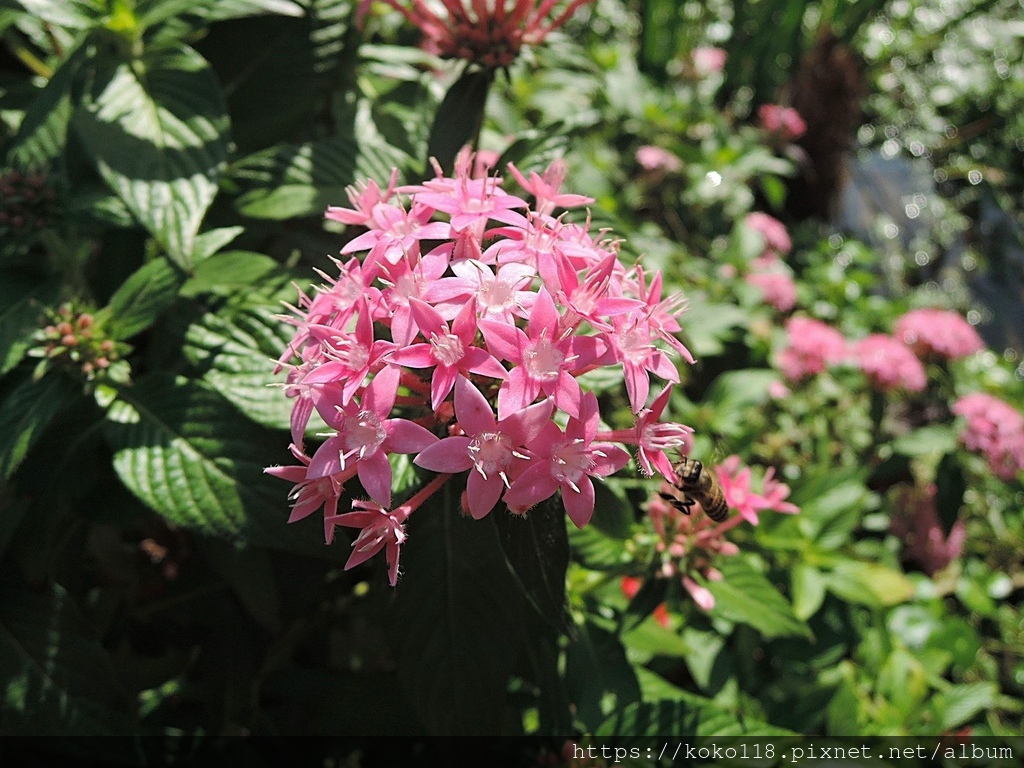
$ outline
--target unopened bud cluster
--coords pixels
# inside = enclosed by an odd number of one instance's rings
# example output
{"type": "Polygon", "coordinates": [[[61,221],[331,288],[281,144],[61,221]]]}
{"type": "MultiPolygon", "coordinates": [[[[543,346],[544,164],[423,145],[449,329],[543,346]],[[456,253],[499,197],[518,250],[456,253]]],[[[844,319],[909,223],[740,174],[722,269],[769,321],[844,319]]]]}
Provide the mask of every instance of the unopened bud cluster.
{"type": "Polygon", "coordinates": [[[35,332],[34,337],[36,344],[29,352],[30,356],[42,358],[36,372],[37,379],[52,367],[58,367],[76,372],[88,381],[103,377],[120,355],[119,345],[105,335],[93,312],[81,310],[68,302],[58,308],[46,310],[46,325],[35,332]]]}

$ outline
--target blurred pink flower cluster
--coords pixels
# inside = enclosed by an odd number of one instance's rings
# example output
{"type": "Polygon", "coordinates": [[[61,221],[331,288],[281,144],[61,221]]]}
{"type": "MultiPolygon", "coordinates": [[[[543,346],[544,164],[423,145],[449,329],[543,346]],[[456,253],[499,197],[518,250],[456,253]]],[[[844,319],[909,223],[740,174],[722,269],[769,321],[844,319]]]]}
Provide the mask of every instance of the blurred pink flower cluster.
{"type": "Polygon", "coordinates": [[[897,320],[894,329],[894,335],[912,348],[921,357],[934,356],[947,359],[958,359],[972,354],[984,348],[984,343],[975,329],[958,313],[946,310],[925,308],[910,311],[897,320]]]}
{"type": "MultiPolygon", "coordinates": [[[[690,515],[684,514],[658,494],[653,494],[648,503],[648,513],[658,540],[657,548],[662,555],[661,575],[665,577],[679,576],[683,586],[702,610],[711,610],[715,603],[712,593],[693,578],[695,573],[710,581],[720,581],[723,574],[711,565],[718,555],[733,555],[739,552],[738,546],[725,539],[725,534],[745,521],[756,526],[759,522],[758,512],[769,510],[787,514],[799,513],[799,508],[786,500],[790,492],[789,487],[774,478],[774,468],[769,468],[764,475],[760,493],[753,490],[751,468],[743,465],[739,456],[730,456],[714,469],[729,508],[739,513],[721,522],[715,522],[702,511],[698,502],[690,515]]],[[[666,482],[660,490],[671,495],[676,491],[666,482]]]]}
{"type": "Polygon", "coordinates": [[[763,212],[756,211],[748,214],[744,221],[745,225],[756,232],[763,240],[764,250],[760,258],[769,259],[776,259],[792,251],[792,241],[785,226],[782,222],[763,212]]]}
{"type": "Polygon", "coordinates": [[[961,397],[953,407],[953,412],[965,418],[966,424],[961,437],[965,447],[986,457],[993,473],[1004,480],[1011,480],[1024,469],[1024,416],[1006,401],[984,393],[973,393],[961,397]]]}
{"type": "Polygon", "coordinates": [[[799,317],[790,318],[786,325],[788,344],[777,357],[777,364],[787,378],[793,381],[821,372],[828,366],[850,361],[866,374],[872,385],[883,391],[903,390],[910,392],[922,392],[927,384],[927,374],[922,361],[934,358],[956,359],[984,349],[984,342],[962,316],[952,311],[933,309],[911,310],[896,321],[894,335],[876,334],[848,343],[839,331],[818,320],[799,317]]]}
{"type": "MultiPolygon", "coordinates": [[[[569,0],[555,18],[549,18],[558,4],[558,0],[442,0],[435,4],[420,0],[404,3],[397,0],[382,0],[401,13],[424,34],[423,47],[429,52],[443,57],[458,58],[492,69],[508,67],[515,61],[522,47],[538,45],[553,31],[563,25],[575,11],[594,0],[569,0]]],[[[373,0],[362,0],[357,13],[361,22],[373,0]]]]}
{"type": "MultiPolygon", "coordinates": [[[[680,449],[690,434],[689,427],[661,420],[672,383],[680,381],[675,359],[694,360],[676,336],[684,301],[678,293],[663,297],[661,274],[647,275],[640,266],[627,270],[618,259],[617,242],[551,215],[555,209],[587,205],[589,198],[560,192],[566,169],[561,162],[528,177],[510,165],[512,175],[534,203],[506,192],[500,177],[473,177],[473,157],[461,154],[452,178],[441,173],[420,185],[396,187],[397,170],[384,190],[372,181],[349,191],[351,207],[329,207],[327,218],[366,229],[340,249],[344,259],[311,296],[302,292],[289,320],[296,332],[279,362],[288,369],[286,393],[293,398],[292,451],[300,464],[266,470],[293,483],[291,522],[323,508],[328,542],[336,524],[361,528],[349,567],[385,548],[394,584],[405,519],[431,494],[420,493],[391,512],[393,454],[412,454],[416,465],[443,476],[469,471],[465,508],[475,519],[484,517],[501,501],[518,514],[560,492],[567,514],[578,527],[587,524],[595,507],[593,480],[623,469],[630,457],[622,446],[635,446],[644,471],[672,472],[665,452],[680,449]],[[605,366],[619,368],[636,422],[634,428],[602,433],[597,396],[580,384],[580,375],[605,366]],[[307,456],[303,437],[314,409],[332,430],[324,443],[307,456]],[[336,514],[343,485],[355,476],[372,501],[354,501],[352,514],[336,514]],[[669,383],[648,409],[647,403],[652,375],[669,383]]],[[[424,491],[439,488],[436,478],[424,491]]]]}
{"type": "Polygon", "coordinates": [[[770,133],[787,142],[792,142],[803,136],[807,129],[807,124],[796,109],[775,104],[766,104],[759,107],[758,114],[761,126],[770,133]]]}
{"type": "Polygon", "coordinates": [[[745,226],[757,233],[763,243],[763,253],[750,262],[750,271],[744,278],[746,282],[758,288],[764,300],[781,312],[789,312],[797,303],[797,289],[790,269],[781,259],[792,250],[792,243],[786,228],[781,222],[767,214],[760,212],[752,212],[747,215],[744,221],[745,226]]]}
{"type": "Polygon", "coordinates": [[[721,71],[723,68],[727,59],[727,53],[724,49],[717,47],[698,47],[692,51],[691,56],[694,68],[698,75],[705,76],[721,71]]]}
{"type": "Polygon", "coordinates": [[[652,145],[643,145],[636,150],[636,162],[646,171],[651,172],[670,173],[679,171],[683,168],[681,159],[667,149],[652,145]]]}
{"type": "Polygon", "coordinates": [[[851,350],[852,358],[861,370],[865,373],[875,386],[884,391],[899,390],[918,392],[924,390],[927,382],[925,367],[911,349],[897,339],[883,334],[872,334],[853,343],[851,350]]]}

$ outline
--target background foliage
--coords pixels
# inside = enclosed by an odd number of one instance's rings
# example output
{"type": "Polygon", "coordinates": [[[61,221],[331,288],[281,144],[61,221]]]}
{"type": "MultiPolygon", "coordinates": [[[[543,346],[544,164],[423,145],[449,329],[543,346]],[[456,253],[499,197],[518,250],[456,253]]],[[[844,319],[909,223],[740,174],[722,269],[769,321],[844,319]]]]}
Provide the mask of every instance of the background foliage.
{"type": "MultiPolygon", "coordinates": [[[[205,735],[653,735],[679,734],[1019,735],[1024,693],[1024,491],[1021,474],[1000,479],[958,440],[955,398],[983,390],[1023,409],[1022,62],[1024,32],[1016,2],[595,2],[504,72],[482,73],[420,51],[416,31],[382,3],[359,29],[350,0],[5,0],[0,3],[0,165],[4,182],[0,238],[0,733],[143,734],[184,755],[205,735]],[[740,456],[760,477],[773,466],[802,511],[731,531],[739,555],[717,558],[711,610],[701,609],[676,579],[660,578],[657,538],[644,509],[658,485],[630,469],[601,486],[593,524],[567,533],[561,508],[542,505],[521,521],[497,512],[479,523],[462,517],[451,493],[413,518],[398,588],[388,586],[382,562],[343,572],[347,541],[324,547],[319,522],[287,524],[286,487],[261,470],[287,461],[289,401],[269,382],[291,330],[274,316],[350,236],[321,217],[359,179],[421,181],[433,155],[447,166],[480,125],[479,145],[530,171],[564,156],[571,190],[597,198],[589,215],[621,237],[626,260],[640,259],[688,297],[684,339],[698,359],[671,402],[672,415],[696,429],[695,456],[740,456]],[[927,389],[919,395],[881,395],[856,368],[840,365],[771,397],[789,313],[820,318],[852,339],[890,330],[907,309],[938,304],[965,314],[991,348],[959,361],[929,363],[927,389]],[[799,145],[778,142],[757,124],[757,106],[791,98],[799,67],[825,26],[863,55],[863,119],[850,127],[846,201],[831,222],[794,214],[807,161],[799,145]],[[765,242],[744,220],[755,209],[789,223],[797,309],[779,312],[743,279],[765,242]],[[966,544],[942,562],[922,562],[898,525],[910,494],[933,485],[941,540],[963,525],[966,544]],[[722,72],[695,73],[690,52],[716,44],[729,54],[722,72]],[[645,170],[636,155],[647,144],[671,151],[678,165],[645,170]],[[628,598],[623,577],[643,584],[628,598]]],[[[624,425],[630,420],[621,382],[593,382],[624,425]]],[[[395,467],[398,497],[417,482],[409,463],[395,467]]]]}

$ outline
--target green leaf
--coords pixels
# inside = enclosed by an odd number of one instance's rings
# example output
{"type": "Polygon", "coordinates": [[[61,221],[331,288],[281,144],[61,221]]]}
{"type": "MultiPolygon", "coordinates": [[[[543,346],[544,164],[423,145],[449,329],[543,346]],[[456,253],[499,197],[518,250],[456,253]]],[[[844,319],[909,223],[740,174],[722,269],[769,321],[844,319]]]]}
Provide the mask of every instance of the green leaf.
{"type": "Polygon", "coordinates": [[[127,733],[131,723],[127,697],[118,685],[118,673],[113,661],[65,590],[56,585],[39,589],[31,588],[8,576],[0,581],[0,679],[4,695],[0,704],[0,733],[55,733],[64,736],[111,735],[127,733]]]}
{"type": "Polygon", "coordinates": [[[793,597],[793,608],[794,614],[798,619],[805,621],[815,614],[821,606],[826,593],[826,581],[822,573],[815,568],[801,563],[794,566],[791,575],[791,589],[793,597]]]}
{"type": "Polygon", "coordinates": [[[912,457],[924,457],[950,453],[956,449],[957,439],[954,429],[949,425],[932,424],[913,431],[894,440],[892,445],[895,452],[912,457]]]}
{"type": "Polygon", "coordinates": [[[102,3],[92,0],[19,0],[20,4],[33,15],[50,24],[69,29],[86,29],[97,25],[105,15],[106,9],[102,3]]]}
{"type": "MultiPolygon", "coordinates": [[[[613,736],[621,738],[684,737],[765,736],[791,736],[792,732],[746,717],[742,718],[709,700],[695,695],[682,693],[678,699],[649,702],[635,702],[605,720],[595,732],[595,736],[613,736]]],[[[664,757],[676,757],[674,749],[664,757]]],[[[651,745],[645,744],[643,755],[649,756],[645,749],[651,745]]],[[[683,750],[688,745],[682,743],[683,750]]],[[[685,759],[681,764],[689,764],[685,759]]]]}
{"type": "Polygon", "coordinates": [[[200,234],[196,238],[195,246],[192,256],[193,262],[197,264],[202,262],[215,254],[245,231],[243,226],[233,226],[214,229],[200,234]]]}
{"type": "Polygon", "coordinates": [[[913,596],[915,591],[913,583],[901,572],[884,565],[852,560],[841,560],[825,578],[829,590],[846,601],[857,604],[871,606],[890,606],[899,604],[908,600],[913,596]]]}
{"type": "Polygon", "coordinates": [[[226,251],[214,255],[199,263],[192,277],[181,287],[179,294],[185,297],[194,297],[205,293],[228,294],[243,290],[249,290],[280,269],[280,265],[273,259],[263,254],[247,251],[226,251]]]}
{"type": "Polygon", "coordinates": [[[59,374],[50,374],[37,381],[27,376],[5,381],[5,385],[0,392],[0,483],[11,477],[42,432],[57,414],[76,394],[76,387],[70,380],[59,374]]]}
{"type": "Polygon", "coordinates": [[[408,540],[401,551],[404,577],[388,610],[401,680],[429,734],[466,736],[498,733],[508,681],[523,638],[520,626],[524,605],[522,596],[505,562],[494,526],[460,515],[456,496],[447,487],[415,512],[408,524],[408,540]]]}
{"type": "Polygon", "coordinates": [[[270,14],[295,17],[301,17],[306,13],[301,5],[290,0],[208,0],[204,7],[195,10],[194,13],[209,23],[216,21],[259,15],[270,14]]]}
{"type": "Polygon", "coordinates": [[[153,375],[122,391],[107,413],[106,436],[114,451],[113,466],[124,485],[149,507],[173,523],[212,535],[336,557],[341,553],[324,548],[320,521],[285,525],[287,516],[286,485],[262,472],[276,457],[285,457],[282,436],[246,421],[218,394],[194,381],[153,375]]]}
{"type": "Polygon", "coordinates": [[[622,540],[610,537],[589,525],[582,529],[578,529],[573,526],[569,531],[569,541],[571,545],[574,559],[586,568],[593,570],[617,570],[632,561],[633,557],[622,540]]]}
{"type": "Polygon", "coordinates": [[[681,318],[681,324],[686,335],[687,346],[697,358],[715,356],[723,353],[725,349],[724,342],[735,337],[737,328],[744,327],[748,322],[747,312],[732,304],[710,302],[698,295],[694,295],[690,297],[687,309],[681,318]]]}
{"type": "Polygon", "coordinates": [[[263,306],[248,306],[237,310],[232,309],[219,314],[207,314],[187,330],[184,352],[187,358],[203,370],[203,379],[233,405],[241,414],[255,422],[272,428],[289,429],[292,402],[276,384],[283,383],[283,376],[275,375],[276,360],[289,343],[293,332],[292,327],[276,319],[268,308],[263,306]]]}
{"type": "Polygon", "coordinates": [[[962,467],[955,453],[947,453],[940,461],[935,475],[936,495],[936,509],[943,528],[944,533],[948,536],[952,528],[959,518],[959,514],[967,486],[962,467]]]}
{"type": "Polygon", "coordinates": [[[747,369],[724,372],[713,381],[704,398],[704,402],[712,412],[711,425],[715,431],[727,436],[739,435],[748,421],[746,410],[763,403],[768,399],[768,387],[778,379],[778,373],[764,369],[747,369]]]}
{"type": "Polygon", "coordinates": [[[32,344],[32,331],[43,325],[42,307],[55,303],[59,296],[60,284],[57,280],[34,280],[13,272],[2,271],[0,275],[0,375],[7,373],[19,363],[32,344]]]}
{"type": "Polygon", "coordinates": [[[428,142],[428,156],[436,159],[446,173],[451,173],[457,153],[464,145],[473,143],[483,122],[486,103],[494,72],[487,69],[467,70],[450,88],[436,113],[428,142]]]}
{"type": "Polygon", "coordinates": [[[492,515],[498,528],[502,548],[511,567],[522,586],[522,590],[547,625],[561,632],[566,623],[566,573],[569,556],[569,547],[566,531],[566,518],[562,505],[552,502],[538,505],[524,517],[513,515],[492,515]]]}
{"type": "Polygon", "coordinates": [[[997,685],[991,682],[976,682],[965,684],[955,685],[939,694],[940,710],[942,714],[941,729],[948,732],[967,723],[979,713],[993,708],[996,704],[999,697],[999,691],[997,685]]]}
{"type": "Polygon", "coordinates": [[[15,137],[7,148],[5,154],[7,163],[17,168],[37,168],[45,165],[63,153],[67,140],[67,135],[72,112],[72,90],[85,57],[85,49],[80,47],[70,54],[49,80],[29,107],[15,137]]]}
{"type": "Polygon", "coordinates": [[[174,49],[162,48],[148,54],[148,58],[129,62],[105,59],[74,120],[77,131],[105,180],[179,267],[190,269],[200,223],[217,192],[217,181],[227,156],[227,115],[219,83],[205,60],[191,48],[179,46],[174,49]]]}
{"type": "Polygon", "coordinates": [[[590,730],[596,729],[609,715],[639,698],[640,692],[636,678],[619,638],[614,634],[603,629],[591,621],[575,627],[575,634],[566,650],[566,685],[578,719],[590,730]]]}
{"type": "Polygon", "coordinates": [[[110,314],[109,331],[112,338],[119,340],[127,339],[149,328],[174,301],[183,277],[166,259],[158,258],[146,264],[130,276],[118,289],[107,304],[110,314]]]}
{"type": "Polygon", "coordinates": [[[213,570],[228,584],[249,613],[262,627],[273,633],[280,631],[280,601],[271,563],[265,550],[254,547],[239,547],[227,542],[211,539],[199,538],[197,543],[213,570]]]}
{"type": "Polygon", "coordinates": [[[804,622],[797,618],[791,606],[762,573],[756,570],[741,556],[718,558],[717,564],[724,577],[721,581],[708,582],[706,585],[715,598],[715,605],[710,614],[733,621],[745,623],[757,630],[766,638],[790,636],[809,636],[809,631],[804,622]]]}

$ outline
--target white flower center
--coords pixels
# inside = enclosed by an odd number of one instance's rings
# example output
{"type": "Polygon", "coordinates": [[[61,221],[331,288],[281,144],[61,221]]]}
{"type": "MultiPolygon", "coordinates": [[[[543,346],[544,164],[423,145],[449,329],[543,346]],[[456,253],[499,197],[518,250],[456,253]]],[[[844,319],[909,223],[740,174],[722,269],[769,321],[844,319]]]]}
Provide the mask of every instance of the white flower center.
{"type": "Polygon", "coordinates": [[[564,441],[555,446],[551,455],[551,466],[552,476],[557,480],[568,484],[578,491],[578,484],[580,480],[594,465],[594,461],[583,440],[578,438],[571,441],[564,441]]]}
{"type": "Polygon", "coordinates": [[[635,327],[616,335],[616,344],[624,359],[629,362],[642,365],[649,358],[651,347],[648,336],[635,327]]]}
{"type": "Polygon", "coordinates": [[[380,420],[375,414],[365,410],[359,412],[356,416],[346,418],[340,433],[346,457],[357,453],[359,458],[372,453],[378,449],[387,436],[380,420]]]}
{"type": "Polygon", "coordinates": [[[471,441],[468,448],[476,469],[485,478],[494,473],[503,473],[511,462],[513,455],[511,439],[506,435],[494,432],[486,432],[477,434],[471,441]]]}
{"type": "Polygon", "coordinates": [[[565,361],[565,356],[545,335],[528,346],[524,353],[524,365],[529,376],[536,381],[545,382],[554,381],[558,376],[565,361]]]}
{"type": "Polygon", "coordinates": [[[441,364],[448,366],[452,366],[458,363],[464,357],[465,351],[462,341],[456,336],[452,334],[444,334],[439,336],[435,334],[431,334],[430,341],[434,358],[441,364]]]}

